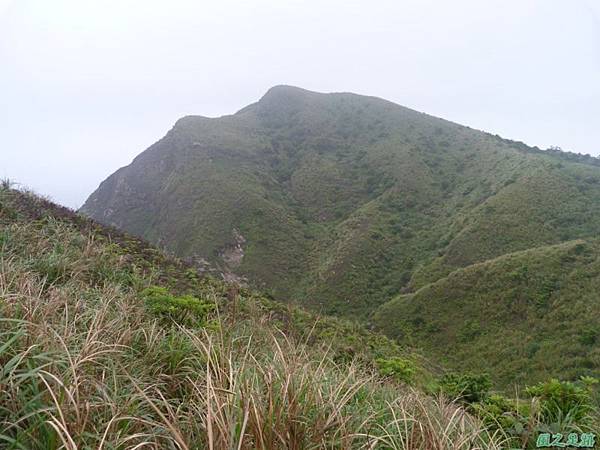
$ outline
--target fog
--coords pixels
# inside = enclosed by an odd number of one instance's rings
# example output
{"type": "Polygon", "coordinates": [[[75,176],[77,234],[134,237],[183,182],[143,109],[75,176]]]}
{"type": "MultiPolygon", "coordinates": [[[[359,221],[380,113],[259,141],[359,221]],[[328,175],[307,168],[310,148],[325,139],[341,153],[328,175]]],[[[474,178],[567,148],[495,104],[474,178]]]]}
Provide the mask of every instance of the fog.
{"type": "Polygon", "coordinates": [[[411,108],[543,148],[557,145],[567,150],[598,155],[600,151],[600,2],[573,0],[434,1],[430,0],[358,1],[168,1],[0,0],[0,157],[0,176],[13,179],[68,206],[78,207],[106,176],[125,164],[167,132],[178,117],[188,114],[215,116],[229,114],[258,99],[272,85],[288,84],[323,92],[351,92],[382,97],[411,108]]]}

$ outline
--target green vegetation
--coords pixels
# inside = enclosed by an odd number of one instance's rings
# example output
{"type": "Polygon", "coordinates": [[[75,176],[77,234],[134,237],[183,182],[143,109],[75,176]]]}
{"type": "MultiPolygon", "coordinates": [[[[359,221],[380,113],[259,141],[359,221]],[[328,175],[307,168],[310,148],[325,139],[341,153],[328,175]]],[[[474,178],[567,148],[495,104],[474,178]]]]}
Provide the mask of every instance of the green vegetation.
{"type": "MultiPolygon", "coordinates": [[[[460,429],[466,449],[473,438],[493,448],[497,438],[520,448],[534,448],[536,433],[597,428],[598,388],[594,384],[600,370],[600,300],[596,294],[600,276],[600,160],[553,150],[543,151],[410,110],[379,99],[348,94],[319,94],[281,85],[236,114],[216,119],[184,117],[166,136],[106,180],[84,205],[81,212],[166,248],[186,261],[162,253],[142,240],[95,223],[29,195],[17,194],[3,181],[2,228],[0,235],[5,269],[2,304],[6,362],[24,371],[17,379],[37,381],[14,392],[30,395],[15,403],[21,418],[34,411],[50,410],[55,424],[38,431],[58,439],[72,428],[51,394],[73,406],[79,396],[98,406],[107,394],[116,405],[93,423],[124,427],[111,446],[121,448],[120,436],[172,436],[179,449],[213,441],[215,448],[279,448],[284,438],[291,448],[350,448],[373,445],[383,448],[454,448],[449,443],[460,429]],[[105,317],[99,326],[130,330],[121,339],[118,330],[106,331],[111,351],[85,347],[93,318],[105,317]],[[246,277],[251,288],[234,288],[205,274],[246,277]],[[80,374],[73,366],[74,356],[98,360],[80,374]],[[98,399],[77,391],[86,375],[98,399]],[[429,418],[449,432],[424,428],[429,418]],[[435,445],[426,440],[427,433],[443,433],[435,445]],[[41,339],[38,328],[58,337],[41,339]],[[468,425],[453,422],[457,413],[468,425]],[[408,422],[421,431],[407,431],[408,422]],[[276,415],[274,407],[291,415],[276,415]]],[[[74,408],[76,432],[97,436],[82,420],[88,414],[74,408]]]]}
{"type": "Polygon", "coordinates": [[[554,435],[559,433],[566,437],[572,433],[584,433],[597,432],[598,426],[598,403],[597,392],[584,380],[576,383],[564,382],[553,379],[525,389],[529,400],[512,400],[497,394],[488,395],[484,401],[471,404],[468,409],[481,417],[490,430],[502,430],[510,436],[510,442],[514,447],[532,449],[536,448],[537,439],[541,433],[549,433],[554,435]]]}
{"type": "Polygon", "coordinates": [[[596,339],[596,330],[600,329],[600,302],[595,289],[600,280],[600,242],[594,239],[572,241],[552,246],[546,246],[507,255],[452,272],[449,276],[423,287],[414,293],[401,295],[382,306],[372,319],[377,328],[406,345],[414,345],[446,366],[457,371],[487,371],[496,385],[511,393],[520,386],[546,381],[551,378],[575,381],[584,376],[597,376],[600,368],[600,354],[596,339]]]}
{"type": "MultiPolygon", "coordinates": [[[[553,150],[546,152],[415,112],[378,99],[346,94],[323,95],[284,86],[271,89],[260,101],[231,116],[215,119],[185,117],[160,141],[103,183],[82,208],[84,213],[161,244],[191,262],[209,261],[213,272],[236,272],[280,300],[290,300],[289,307],[245,290],[241,297],[252,300],[252,308],[245,301],[235,306],[235,320],[268,313],[273,326],[309,345],[326,345],[335,364],[357,362],[389,380],[415,385],[485,409],[498,409],[513,417],[513,434],[528,433],[531,413],[494,392],[483,394],[489,386],[475,373],[488,372],[495,388],[510,397],[525,386],[555,378],[577,383],[580,377],[596,377],[600,368],[600,303],[597,298],[600,221],[600,172],[597,159],[553,150]],[[365,322],[397,342],[372,334],[353,322],[314,315],[293,306],[294,302],[327,313],[365,322]],[[428,355],[457,373],[435,380],[439,371],[420,354],[428,355]]],[[[198,324],[219,326],[210,315],[204,293],[185,290],[170,275],[160,274],[170,300],[159,304],[160,316],[194,316],[187,306],[199,299],[198,324]]],[[[51,281],[59,282],[72,272],[61,253],[35,261],[51,281]]],[[[114,281],[130,283],[130,274],[110,274],[114,281]]],[[[193,273],[185,285],[195,285],[193,273]]],[[[142,259],[134,263],[146,270],[142,259]]]]}
{"type": "Polygon", "coordinates": [[[208,301],[204,301],[191,295],[177,296],[171,295],[166,288],[158,286],[153,286],[142,290],[141,295],[145,300],[148,307],[151,312],[162,319],[177,324],[191,326],[205,326],[208,313],[215,307],[214,303],[208,301]]]}
{"type": "Polygon", "coordinates": [[[247,277],[256,286],[269,289],[276,298],[308,304],[324,312],[366,319],[376,308],[401,292],[417,289],[463,267],[516,251],[600,234],[600,170],[596,159],[551,150],[546,152],[423,114],[377,98],[346,94],[320,94],[288,86],[277,86],[268,91],[262,99],[233,115],[212,119],[192,115],[179,120],[166,136],[106,180],[81,208],[84,213],[157,243],[190,260],[207,259],[218,272],[232,272],[247,277]],[[240,258],[229,258],[238,243],[244,252],[240,258]]]}
{"type": "MultiPolygon", "coordinates": [[[[542,419],[545,423],[553,424],[557,424],[567,420],[572,423],[573,431],[577,426],[586,425],[591,425],[591,414],[595,409],[593,396],[594,392],[589,385],[585,386],[581,386],[577,384],[568,382],[561,382],[556,379],[551,379],[550,381],[538,384],[534,386],[527,388],[526,393],[531,396],[538,398],[541,404],[540,408],[542,419]]],[[[592,379],[594,383],[598,383],[596,379],[592,379]]]]}
{"type": "Polygon", "coordinates": [[[339,318],[319,317],[302,309],[278,303],[248,289],[241,289],[199,274],[183,262],[162,253],[138,239],[98,224],[34,196],[5,188],[0,191],[0,418],[0,445],[6,449],[105,448],[249,449],[312,448],[351,449],[499,449],[515,443],[533,449],[533,430],[554,428],[557,408],[571,420],[560,424],[597,430],[595,379],[587,378],[577,385],[553,381],[527,390],[535,399],[515,401],[488,392],[487,378],[474,375],[444,375],[420,355],[357,324],[339,318]],[[463,398],[458,404],[451,401],[457,391],[463,398]]]}
{"type": "Polygon", "coordinates": [[[409,360],[397,357],[389,359],[380,358],[376,360],[381,375],[391,377],[395,379],[409,384],[413,382],[416,371],[414,364],[409,360]]]}
{"type": "Polygon", "coordinates": [[[492,385],[490,378],[487,374],[478,374],[468,373],[464,374],[448,373],[441,378],[439,385],[442,392],[451,398],[457,399],[463,402],[472,403],[481,402],[487,400],[490,389],[492,385]]]}
{"type": "MultiPolygon", "coordinates": [[[[600,366],[597,331],[598,303],[596,296],[595,236],[600,235],[600,170],[597,159],[553,150],[546,152],[410,110],[376,98],[345,94],[320,94],[281,85],[270,90],[261,100],[233,115],[215,119],[183,117],[166,136],[104,182],[81,209],[84,213],[155,242],[203,268],[207,260],[213,273],[233,273],[247,278],[252,286],[267,290],[277,299],[307,306],[314,310],[371,324],[391,337],[423,349],[457,371],[489,371],[494,381],[510,391],[513,384],[535,383],[553,377],[574,381],[580,376],[595,375],[600,366]]],[[[55,266],[54,276],[61,276],[61,266],[55,266]]]]}
{"type": "MultiPolygon", "coordinates": [[[[0,192],[0,367],[0,447],[8,449],[102,448],[119,449],[144,447],[189,449],[370,448],[416,448],[436,437],[435,448],[444,449],[452,442],[477,442],[489,448],[500,448],[500,438],[489,435],[477,418],[460,413],[460,407],[442,399],[433,399],[401,383],[386,381],[373,373],[376,367],[372,354],[387,359],[401,358],[424,376],[429,372],[417,363],[417,356],[401,349],[390,340],[342,320],[317,317],[299,309],[278,304],[251,291],[230,286],[199,274],[178,260],[162,254],[140,240],[101,226],[27,193],[2,188],[0,192]],[[440,422],[427,421],[433,414],[440,422]]],[[[469,449],[465,443],[455,447],[469,449]]]]}

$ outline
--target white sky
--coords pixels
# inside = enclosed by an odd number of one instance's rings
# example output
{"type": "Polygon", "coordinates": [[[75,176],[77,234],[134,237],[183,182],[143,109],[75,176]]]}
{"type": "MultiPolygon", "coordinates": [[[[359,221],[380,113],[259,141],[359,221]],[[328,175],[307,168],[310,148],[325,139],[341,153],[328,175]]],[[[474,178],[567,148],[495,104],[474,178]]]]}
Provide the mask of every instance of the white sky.
{"type": "Polygon", "coordinates": [[[178,117],[188,114],[215,116],[232,113],[257,99],[272,85],[289,84],[323,92],[346,91],[378,96],[431,114],[544,148],[554,144],[579,153],[600,154],[600,0],[459,0],[323,1],[254,0],[250,1],[52,0],[0,0],[0,177],[12,178],[68,206],[78,207],[104,178],[164,135],[178,117]]]}

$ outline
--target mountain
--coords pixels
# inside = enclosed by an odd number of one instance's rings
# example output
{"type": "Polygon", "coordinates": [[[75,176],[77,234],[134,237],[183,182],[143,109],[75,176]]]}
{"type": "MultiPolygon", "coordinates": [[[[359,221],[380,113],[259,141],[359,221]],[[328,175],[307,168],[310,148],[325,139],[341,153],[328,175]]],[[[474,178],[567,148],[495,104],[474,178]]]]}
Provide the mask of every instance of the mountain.
{"type": "MultiPolygon", "coordinates": [[[[390,336],[400,337],[417,305],[427,304],[431,315],[443,312],[446,297],[435,288],[451,289],[453,281],[469,279],[475,284],[464,292],[481,300],[463,304],[454,299],[457,310],[472,314],[480,327],[487,327],[482,318],[496,301],[510,310],[518,297],[514,280],[502,276],[502,285],[494,286],[493,293],[469,276],[489,261],[489,274],[497,275],[498,258],[519,253],[591,238],[600,235],[600,162],[595,158],[553,150],[542,150],[417,112],[381,99],[346,93],[321,94],[286,85],[271,88],[259,101],[230,116],[215,118],[192,116],[181,118],[168,134],[104,181],[82,206],[83,214],[145,238],[206,270],[268,290],[278,299],[294,301],[330,314],[351,317],[381,328],[390,336]],[[430,293],[436,291],[435,302],[428,303],[430,293]]],[[[458,359],[469,351],[469,344],[456,341],[458,326],[470,318],[455,315],[456,324],[441,324],[439,332],[410,328],[415,343],[431,349],[443,342],[451,344],[437,351],[458,359]]],[[[488,344],[501,335],[503,328],[511,337],[519,329],[527,343],[537,341],[534,309],[528,309],[526,317],[506,315],[480,344],[488,344]]],[[[566,370],[560,362],[536,366],[534,379],[549,374],[574,376],[599,369],[598,361],[572,356],[573,370],[566,370]]],[[[568,304],[573,295],[554,287],[547,308],[568,304]]],[[[554,337],[545,329],[543,339],[579,348],[578,335],[554,337]]],[[[554,281],[558,269],[536,263],[539,279],[554,281]]],[[[590,290],[584,297],[591,312],[600,300],[590,290]]],[[[508,383],[510,373],[497,374],[497,379],[508,383]]],[[[473,355],[467,365],[483,368],[473,355]]],[[[510,362],[524,356],[509,354],[510,362]]]]}

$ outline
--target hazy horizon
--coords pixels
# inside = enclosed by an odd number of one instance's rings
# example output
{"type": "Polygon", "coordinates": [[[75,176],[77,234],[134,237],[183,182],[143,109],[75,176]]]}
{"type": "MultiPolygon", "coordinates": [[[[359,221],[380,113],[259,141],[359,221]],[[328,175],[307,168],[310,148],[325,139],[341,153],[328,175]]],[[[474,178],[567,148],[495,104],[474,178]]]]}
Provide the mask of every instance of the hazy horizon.
{"type": "Polygon", "coordinates": [[[287,84],[319,92],[349,92],[380,97],[403,106],[538,147],[561,146],[564,150],[600,155],[600,4],[582,0],[567,3],[547,0],[478,2],[402,1],[350,2],[242,1],[200,2],[80,1],[0,0],[0,55],[4,63],[0,78],[3,88],[0,117],[5,138],[1,176],[11,178],[67,206],[79,207],[102,180],[163,136],[179,117],[190,114],[214,117],[230,114],[257,100],[273,85],[287,84]]]}

